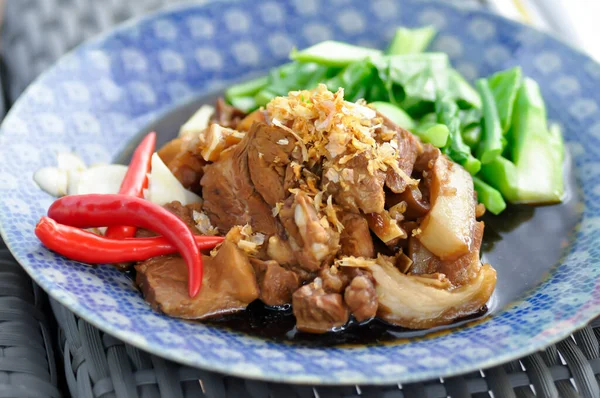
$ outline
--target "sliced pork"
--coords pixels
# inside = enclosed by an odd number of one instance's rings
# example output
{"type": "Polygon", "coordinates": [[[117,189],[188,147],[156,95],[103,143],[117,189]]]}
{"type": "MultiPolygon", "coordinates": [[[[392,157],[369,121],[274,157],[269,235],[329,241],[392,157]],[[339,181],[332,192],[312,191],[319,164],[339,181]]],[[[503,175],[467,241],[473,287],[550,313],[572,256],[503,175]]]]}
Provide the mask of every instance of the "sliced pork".
{"type": "Polygon", "coordinates": [[[201,181],[202,193],[204,200],[204,209],[211,221],[219,230],[223,234],[227,233],[233,226],[250,224],[254,230],[267,235],[275,235],[278,230],[278,224],[272,214],[272,209],[255,189],[250,176],[248,164],[248,149],[251,143],[251,135],[247,135],[240,143],[224,151],[220,156],[219,160],[206,166],[204,170],[204,175],[201,181]]]}
{"type": "Polygon", "coordinates": [[[341,294],[335,293],[326,293],[323,289],[320,278],[316,278],[313,282],[298,289],[293,295],[292,305],[294,314],[296,318],[296,327],[301,331],[311,333],[324,333],[340,327],[346,324],[349,318],[349,312],[341,294]]]}
{"type": "Polygon", "coordinates": [[[204,271],[202,287],[198,295],[191,299],[188,294],[188,276],[187,267],[184,260],[178,256],[168,256],[156,257],[136,265],[137,275],[136,281],[142,291],[146,300],[154,308],[172,316],[189,319],[203,319],[218,315],[235,312],[245,309],[247,305],[259,297],[259,289],[255,276],[254,270],[247,256],[231,242],[225,241],[220,247],[214,257],[208,256],[203,256],[204,271]]]}

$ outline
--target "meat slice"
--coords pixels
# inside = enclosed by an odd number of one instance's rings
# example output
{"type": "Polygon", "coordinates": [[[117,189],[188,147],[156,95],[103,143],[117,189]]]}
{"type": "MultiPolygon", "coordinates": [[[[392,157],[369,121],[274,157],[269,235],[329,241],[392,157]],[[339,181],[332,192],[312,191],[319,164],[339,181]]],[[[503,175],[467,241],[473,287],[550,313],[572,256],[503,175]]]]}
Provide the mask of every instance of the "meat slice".
{"type": "Polygon", "coordinates": [[[372,175],[368,170],[368,160],[365,155],[361,154],[354,157],[343,165],[338,165],[334,162],[326,162],[323,172],[322,185],[328,193],[332,194],[335,202],[345,210],[356,213],[362,212],[367,213],[379,213],[383,211],[385,203],[384,184],[387,175],[381,170],[374,170],[372,175]]]}
{"type": "Polygon", "coordinates": [[[150,303],[153,308],[171,316],[189,319],[203,319],[218,315],[235,312],[245,309],[247,305],[259,297],[259,290],[255,277],[254,271],[246,255],[231,242],[225,241],[220,247],[215,257],[203,256],[204,271],[202,288],[196,297],[190,298],[188,294],[188,276],[187,267],[184,260],[178,256],[166,256],[156,257],[136,265],[137,275],[136,281],[142,291],[146,301],[150,303]]]}
{"type": "Polygon", "coordinates": [[[280,266],[276,261],[271,260],[265,261],[255,258],[251,258],[250,261],[255,271],[260,293],[259,299],[267,305],[274,306],[290,304],[292,300],[292,295],[298,288],[300,284],[300,280],[297,274],[280,266]]]}
{"type": "Polygon", "coordinates": [[[322,282],[322,286],[325,292],[330,293],[342,293],[352,278],[344,269],[334,266],[324,267],[320,270],[318,275],[322,282]]]}
{"type": "Polygon", "coordinates": [[[264,123],[254,123],[249,131],[250,139],[248,150],[248,163],[251,179],[256,191],[260,193],[265,201],[271,208],[275,207],[278,202],[283,202],[289,195],[289,186],[285,186],[286,169],[292,160],[292,153],[296,147],[296,138],[289,132],[280,127],[274,126],[270,126],[264,123]]]}
{"type": "Polygon", "coordinates": [[[198,212],[202,212],[202,203],[197,203],[189,204],[184,206],[178,201],[174,201],[165,205],[164,208],[171,212],[183,221],[194,234],[200,234],[196,227],[196,223],[194,220],[193,213],[194,211],[198,212]]]}
{"type": "Polygon", "coordinates": [[[437,273],[444,274],[453,285],[460,286],[465,284],[475,277],[480,267],[480,249],[482,241],[484,229],[484,222],[478,222],[474,225],[470,251],[466,254],[454,260],[447,260],[443,261],[426,249],[416,237],[411,237],[409,241],[409,255],[413,262],[411,270],[411,274],[432,274],[437,273]]]}
{"type": "Polygon", "coordinates": [[[378,301],[374,283],[372,276],[365,274],[354,277],[346,289],[344,295],[344,300],[351,312],[353,314],[357,321],[361,322],[375,317],[378,307],[378,301]]]}
{"type": "Polygon", "coordinates": [[[381,127],[380,134],[381,137],[392,136],[390,143],[396,148],[399,168],[405,175],[399,174],[391,168],[387,170],[385,184],[392,192],[397,193],[403,192],[407,185],[406,178],[411,176],[414,164],[419,154],[423,152],[423,147],[420,141],[412,134],[408,131],[400,127],[379,112],[377,116],[383,118],[383,126],[381,127]]]}
{"type": "Polygon", "coordinates": [[[315,209],[313,201],[304,191],[299,191],[287,199],[279,214],[279,218],[288,236],[288,243],[295,254],[299,266],[309,272],[315,272],[325,263],[333,259],[339,249],[339,233],[333,229],[328,223],[322,223],[322,218],[315,209]]]}
{"type": "Polygon", "coordinates": [[[373,241],[371,237],[368,223],[363,215],[354,213],[344,212],[339,218],[344,227],[341,233],[340,240],[341,248],[340,253],[345,256],[349,256],[370,258],[375,257],[373,241]]]}
{"type": "Polygon", "coordinates": [[[224,127],[236,129],[238,124],[246,115],[243,111],[230,105],[226,103],[222,97],[219,97],[216,102],[215,112],[211,118],[211,122],[216,123],[224,127]]]}
{"type": "Polygon", "coordinates": [[[349,312],[344,302],[341,294],[335,293],[326,293],[323,289],[320,278],[316,278],[313,282],[297,290],[293,295],[292,301],[293,311],[296,318],[296,327],[301,331],[311,333],[324,333],[347,324],[349,316],[349,312]]]}
{"type": "Polygon", "coordinates": [[[414,171],[420,173],[431,170],[434,166],[436,160],[441,154],[439,149],[430,144],[424,144],[422,152],[418,156],[415,162],[414,167],[414,171]]]}
{"type": "MultiPolygon", "coordinates": [[[[202,203],[194,203],[183,206],[179,201],[174,201],[165,205],[164,208],[168,210],[182,220],[188,227],[193,234],[197,235],[201,234],[200,230],[196,227],[196,223],[194,220],[193,215],[194,211],[198,212],[202,212],[202,203]]],[[[136,233],[136,237],[151,237],[158,235],[154,232],[146,229],[137,229],[136,233]]]]}
{"type": "Polygon", "coordinates": [[[189,142],[181,138],[175,138],[163,145],[158,152],[158,154],[162,161],[167,165],[175,158],[175,156],[181,152],[187,144],[189,142]]]}
{"type": "Polygon", "coordinates": [[[240,143],[222,152],[218,160],[204,168],[204,175],[201,181],[202,193],[204,200],[204,209],[212,224],[216,226],[221,233],[225,233],[236,225],[250,224],[254,231],[273,236],[278,230],[278,223],[272,215],[272,209],[255,189],[250,176],[248,164],[248,149],[253,135],[247,134],[240,143]]]}

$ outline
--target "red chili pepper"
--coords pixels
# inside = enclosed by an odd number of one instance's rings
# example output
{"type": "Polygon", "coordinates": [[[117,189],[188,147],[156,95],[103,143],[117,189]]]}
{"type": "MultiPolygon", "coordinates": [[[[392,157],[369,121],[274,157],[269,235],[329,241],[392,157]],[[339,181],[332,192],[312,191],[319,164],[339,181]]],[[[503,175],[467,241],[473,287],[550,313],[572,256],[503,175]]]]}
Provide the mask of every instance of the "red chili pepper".
{"type": "MultiPolygon", "coordinates": [[[[120,188],[119,194],[127,195],[137,197],[143,197],[143,189],[147,188],[148,181],[147,174],[151,167],[151,157],[155,150],[156,142],[156,132],[151,132],[145,137],[135,150],[127,171],[120,188]]],[[[108,228],[105,234],[108,238],[119,239],[130,238],[135,236],[136,228],[132,226],[114,226],[108,228]]]]}
{"type": "Polygon", "coordinates": [[[144,199],[118,194],[88,194],[65,196],[55,201],[48,210],[48,216],[59,223],[80,228],[88,228],[106,226],[131,225],[148,229],[161,235],[175,246],[186,262],[188,269],[188,287],[190,297],[195,297],[199,291],[202,283],[202,259],[192,233],[184,222],[164,208],[144,199]]]}
{"type": "MultiPolygon", "coordinates": [[[[107,238],[78,228],[60,224],[48,217],[43,216],[36,226],[35,234],[46,247],[72,260],[93,264],[143,261],[153,257],[176,253],[178,249],[162,236],[147,238],[134,238],[119,240],[107,238]]],[[[211,249],[223,241],[224,237],[212,236],[194,236],[197,247],[201,250],[211,249]]]]}

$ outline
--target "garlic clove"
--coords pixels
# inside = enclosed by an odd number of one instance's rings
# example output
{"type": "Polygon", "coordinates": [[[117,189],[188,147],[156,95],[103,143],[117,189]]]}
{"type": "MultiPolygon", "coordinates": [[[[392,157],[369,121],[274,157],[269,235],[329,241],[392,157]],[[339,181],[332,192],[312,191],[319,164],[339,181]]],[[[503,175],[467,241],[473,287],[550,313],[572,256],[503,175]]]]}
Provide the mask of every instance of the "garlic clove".
{"type": "Polygon", "coordinates": [[[73,170],[77,170],[82,171],[86,169],[86,165],[80,157],[73,153],[67,152],[59,152],[57,155],[57,160],[58,168],[67,171],[73,170]]]}
{"type": "Polygon", "coordinates": [[[34,176],[34,180],[39,187],[50,195],[57,197],[63,196],[67,194],[68,186],[68,177],[66,171],[55,167],[44,167],[35,172],[34,176]]]}

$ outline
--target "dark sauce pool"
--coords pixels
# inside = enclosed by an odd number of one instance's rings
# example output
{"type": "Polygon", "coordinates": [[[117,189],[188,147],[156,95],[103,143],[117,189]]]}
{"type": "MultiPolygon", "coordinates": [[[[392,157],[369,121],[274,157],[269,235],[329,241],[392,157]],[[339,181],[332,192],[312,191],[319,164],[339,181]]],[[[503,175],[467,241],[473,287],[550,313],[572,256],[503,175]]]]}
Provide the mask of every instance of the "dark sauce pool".
{"type": "MultiPolygon", "coordinates": [[[[295,330],[295,319],[290,307],[277,308],[267,307],[258,301],[251,304],[245,311],[212,319],[203,323],[270,340],[324,346],[351,344],[399,343],[408,338],[423,336],[432,333],[442,333],[448,329],[480,320],[488,316],[492,316],[507,306],[520,299],[549,276],[553,268],[560,260],[562,254],[569,245],[582,211],[582,193],[578,191],[571,158],[567,152],[564,174],[567,193],[564,202],[558,205],[537,207],[527,206],[510,206],[499,217],[487,214],[482,218],[486,225],[482,247],[483,261],[492,264],[497,271],[496,289],[486,307],[470,317],[446,326],[424,330],[411,330],[394,326],[377,319],[361,324],[351,321],[344,329],[320,335],[303,333],[295,330]]],[[[179,128],[202,104],[214,103],[218,93],[211,96],[197,99],[165,114],[141,132],[137,140],[130,142],[116,162],[127,164],[133,150],[144,135],[151,131],[158,132],[158,146],[175,137],[179,128]]],[[[128,274],[135,282],[135,270],[128,274]]]]}

